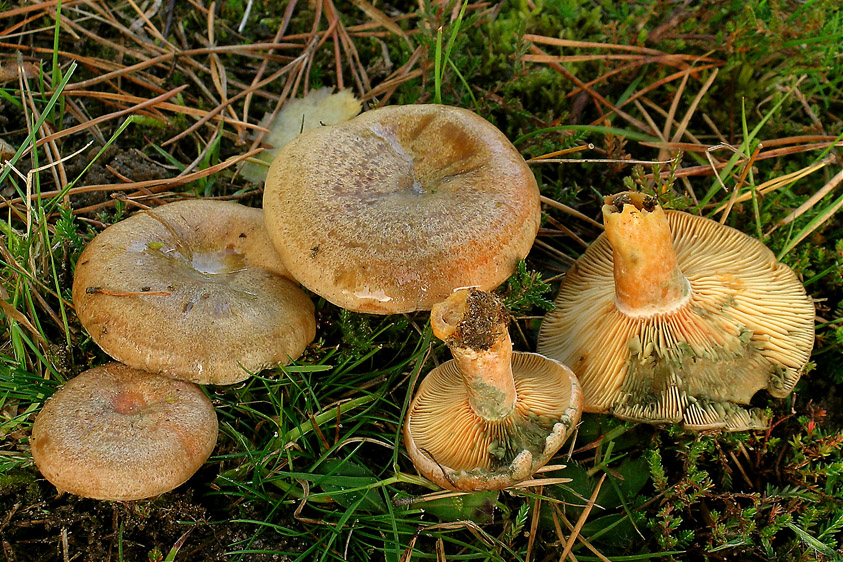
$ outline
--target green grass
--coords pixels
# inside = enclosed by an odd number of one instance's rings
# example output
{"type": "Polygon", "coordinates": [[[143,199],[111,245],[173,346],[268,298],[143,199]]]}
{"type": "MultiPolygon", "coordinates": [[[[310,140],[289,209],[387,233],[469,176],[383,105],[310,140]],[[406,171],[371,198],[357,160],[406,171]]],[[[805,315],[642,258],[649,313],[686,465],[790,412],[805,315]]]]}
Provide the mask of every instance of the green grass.
{"type": "MultiPolygon", "coordinates": [[[[407,33],[410,44],[394,32],[349,35],[375,88],[391,71],[376,74],[386,52],[395,70],[421,48],[411,68],[423,71],[398,85],[388,103],[438,102],[471,108],[497,125],[527,158],[591,144],[593,148],[564,156],[570,163],[533,165],[542,193],[595,218],[601,197],[630,185],[665,190],[664,204],[717,218],[735,195],[726,223],[762,240],[800,275],[818,307],[817,341],[811,365],[793,395],[780,401],[758,396],[775,423],[767,434],[687,434],[678,429],[632,425],[606,416],[585,415],[574,442],[553,461],[567,466],[544,475],[572,479],[568,483],[438,498],[436,486],[417,476],[404,451],[401,427],[416,382],[450,354],[431,334],[426,313],[381,317],[349,313],[315,297],[319,334],[304,356],[291,365],[267,370],[232,388],[207,388],[220,418],[220,442],[212,458],[183,491],[123,507],[61,497],[35,472],[28,449],[28,434],[40,405],[67,379],[108,360],[82,329],[73,311],[70,290],[74,265],[83,247],[98,231],[137,209],[125,200],[103,197],[95,214],[76,216],[81,188],[119,152],[135,151],[167,167],[171,175],[220,166],[247,149],[233,124],[216,121],[173,144],[165,142],[197,121],[194,115],[168,113],[170,127],[151,109],[97,125],[106,142],[84,151],[95,135],[89,130],[56,139],[63,165],[38,138],[78,124],[81,114],[95,117],[116,111],[112,101],[74,94],[72,85],[109,71],[95,66],[106,47],[77,28],[92,25],[83,8],[65,6],[36,20],[42,31],[23,25],[22,53],[41,65],[39,77],[0,83],[0,136],[16,150],[0,171],[3,217],[0,228],[0,538],[21,559],[40,551],[58,561],[59,543],[17,543],[42,532],[32,521],[50,519],[68,527],[70,555],[81,552],[89,528],[94,541],[113,546],[112,558],[124,560],[196,560],[223,536],[214,553],[232,560],[263,560],[274,554],[293,560],[557,560],[573,525],[582,524],[571,550],[578,560],[765,560],[839,560],[843,551],[843,397],[838,389],[843,382],[843,231],[837,209],[842,200],[838,186],[789,223],[772,229],[839,172],[843,106],[841,81],[843,14],[831,1],[678,4],[527,0],[487,6],[417,3],[403,8],[374,4],[407,33]],[[571,94],[575,83],[547,63],[534,62],[525,33],[592,43],[620,44],[717,59],[718,72],[693,112],[688,109],[714,69],[659,83],[678,69],[652,59],[596,82],[592,90],[635,120],[623,119],[587,94],[571,94]],[[686,143],[734,146],[709,153],[723,165],[713,176],[705,151],[684,150],[663,182],[655,180],[650,166],[637,168],[608,160],[658,160],[657,141],[675,99],[670,138],[687,114],[686,143]],[[746,162],[762,143],[761,156],[778,140],[803,134],[829,138],[823,147],[746,162]],[[777,178],[810,169],[807,173],[769,190],[777,178]],[[143,534],[168,520],[174,528],[143,534]]],[[[546,205],[541,242],[500,291],[515,318],[513,340],[519,349],[533,349],[540,318],[550,305],[560,274],[584,248],[553,225],[559,222],[588,243],[600,233],[594,226],[546,205]]],[[[166,90],[186,83],[177,103],[186,108],[211,111],[220,100],[207,55],[157,66],[88,88],[103,93],[126,92],[149,99],[159,94],[143,85],[154,79],[166,90]]],[[[259,56],[217,53],[230,98],[251,82],[262,61],[269,65],[263,79],[303,51],[316,11],[303,4],[293,9],[286,33],[298,46],[259,56]]],[[[235,31],[246,9],[242,3],[227,3],[214,22],[218,46],[272,40],[287,7],[255,3],[242,40],[235,31]]],[[[187,195],[233,198],[258,207],[261,193],[229,169],[137,199],[143,205],[187,195]]],[[[162,42],[152,34],[127,35],[102,15],[95,33],[114,44],[131,46],[121,65],[137,64],[133,53],[159,54],[162,42]]],[[[168,38],[205,47],[209,13],[192,10],[176,13],[177,31],[168,38]]],[[[560,64],[585,84],[620,68],[630,60],[600,56],[560,64]]],[[[338,83],[332,38],[313,55],[309,85],[338,83]]],[[[264,86],[253,99],[248,119],[253,124],[285,93],[286,79],[264,86]]],[[[541,45],[549,55],[609,55],[621,50],[541,45]]],[[[354,3],[336,2],[345,28],[371,21],[354,3]]],[[[339,46],[344,84],[359,91],[350,53],[339,46]]],[[[129,6],[111,7],[127,28],[138,16],[129,6]]],[[[0,29],[23,21],[19,15],[0,18],[0,29]]],[[[225,116],[242,118],[241,98],[225,116]]],[[[164,9],[151,20],[163,30],[164,9]]]]}

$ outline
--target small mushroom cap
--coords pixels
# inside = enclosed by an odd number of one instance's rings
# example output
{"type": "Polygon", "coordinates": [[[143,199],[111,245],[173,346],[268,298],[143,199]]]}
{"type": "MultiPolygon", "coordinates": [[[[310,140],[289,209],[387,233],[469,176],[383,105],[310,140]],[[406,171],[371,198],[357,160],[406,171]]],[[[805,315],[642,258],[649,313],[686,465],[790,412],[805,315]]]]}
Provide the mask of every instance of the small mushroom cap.
{"type": "Polygon", "coordinates": [[[547,314],[540,329],[538,351],[569,365],[582,382],[586,412],[610,412],[625,419],[653,423],[673,423],[684,421],[686,428],[738,430],[764,427],[766,421],[758,410],[747,410],[735,404],[747,404],[758,390],[767,389],[774,397],[784,397],[792,390],[809,358],[814,343],[814,306],[796,275],[757,240],[737,230],[686,212],[665,211],[679,267],[690,285],[690,297],[681,306],[663,313],[629,316],[617,310],[613,272],[613,250],[605,234],[598,237],[566,275],[557,298],[555,310],[547,314]]]}
{"type": "Polygon", "coordinates": [[[263,201],[269,233],[285,265],[301,284],[338,306],[357,312],[387,314],[429,309],[460,287],[473,286],[490,291],[505,280],[530,250],[540,222],[539,192],[531,171],[507,138],[488,121],[465,109],[438,105],[389,106],[365,113],[343,124],[306,131],[283,148],[269,169],[263,201]]]}
{"type": "Polygon", "coordinates": [[[502,489],[530,477],[537,469],[546,464],[564,443],[579,421],[582,408],[582,393],[578,382],[571,370],[556,361],[534,353],[512,352],[512,368],[517,394],[515,407],[511,414],[502,420],[492,421],[481,419],[471,407],[463,378],[453,360],[444,363],[430,372],[421,383],[408,411],[404,429],[405,444],[412,461],[422,475],[444,488],[466,491],[502,489]]]}
{"type": "Polygon", "coordinates": [[[73,287],[73,298],[78,318],[97,344],[110,356],[133,367],[203,384],[231,384],[248,378],[249,374],[299,356],[315,335],[314,303],[290,278],[266,234],[261,210],[233,203],[208,200],[190,200],[165,205],[150,211],[140,212],[102,231],[84,250],[77,263],[73,287]]]}
{"type": "Polygon", "coordinates": [[[84,372],[68,382],[45,403],[32,428],[31,449],[34,461],[45,478],[61,490],[85,497],[106,500],[136,500],[154,496],[173,489],[188,480],[209,457],[215,446],[218,434],[217,416],[210,401],[197,385],[137,370],[118,363],[111,363],[84,372]]]}

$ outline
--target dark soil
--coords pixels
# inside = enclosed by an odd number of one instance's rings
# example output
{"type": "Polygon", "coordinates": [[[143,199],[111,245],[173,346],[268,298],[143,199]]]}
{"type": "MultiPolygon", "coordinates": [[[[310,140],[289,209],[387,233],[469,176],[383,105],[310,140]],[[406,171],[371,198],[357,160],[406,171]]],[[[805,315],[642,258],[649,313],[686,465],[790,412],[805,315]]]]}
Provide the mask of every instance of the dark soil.
{"type": "MultiPolygon", "coordinates": [[[[57,494],[56,489],[37,474],[33,468],[12,473],[13,484],[0,482],[0,546],[6,562],[92,561],[162,561],[174,546],[179,548],[176,560],[203,562],[239,559],[233,552],[238,550],[287,552],[292,554],[303,551],[306,547],[303,541],[264,531],[252,524],[233,522],[228,519],[263,520],[266,514],[218,510],[212,495],[200,496],[198,490],[208,490],[207,482],[199,481],[212,477],[201,472],[185,485],[173,491],[151,500],[132,502],[111,502],[86,499],[67,494],[57,494]]],[[[283,554],[250,553],[242,556],[243,560],[262,562],[287,559],[283,554]]],[[[244,502],[245,509],[253,509],[256,502],[244,502]]]]}
{"type": "MultiPolygon", "coordinates": [[[[147,158],[139,150],[127,150],[117,149],[112,147],[101,154],[81,179],[80,185],[97,185],[118,184],[122,182],[124,178],[134,181],[143,181],[161,179],[173,175],[162,166],[147,158]]],[[[94,191],[74,195],[71,200],[74,209],[84,208],[102,203],[111,199],[112,192],[94,191]]],[[[100,147],[91,147],[83,158],[75,158],[68,164],[67,173],[70,179],[76,178],[97,155],[100,151],[100,147]]]]}

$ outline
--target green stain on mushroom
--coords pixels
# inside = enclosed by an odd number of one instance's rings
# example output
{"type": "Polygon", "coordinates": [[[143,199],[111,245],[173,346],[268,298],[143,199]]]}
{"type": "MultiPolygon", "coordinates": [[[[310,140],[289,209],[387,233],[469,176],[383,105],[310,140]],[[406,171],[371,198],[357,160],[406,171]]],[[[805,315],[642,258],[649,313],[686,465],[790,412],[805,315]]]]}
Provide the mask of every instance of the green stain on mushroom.
{"type": "Polygon", "coordinates": [[[513,411],[509,416],[496,422],[486,422],[485,433],[496,436],[487,444],[487,449],[490,456],[490,467],[493,471],[497,471],[510,465],[517,456],[525,450],[530,452],[534,460],[543,464],[547,461],[543,457],[547,438],[552,432],[557,423],[569,424],[571,420],[557,419],[547,416],[538,416],[532,412],[513,411]]]}
{"type": "Polygon", "coordinates": [[[472,381],[469,386],[472,397],[472,405],[479,416],[489,420],[498,420],[503,418],[510,413],[512,406],[506,400],[507,396],[505,392],[495,386],[482,381],[472,381]]]}

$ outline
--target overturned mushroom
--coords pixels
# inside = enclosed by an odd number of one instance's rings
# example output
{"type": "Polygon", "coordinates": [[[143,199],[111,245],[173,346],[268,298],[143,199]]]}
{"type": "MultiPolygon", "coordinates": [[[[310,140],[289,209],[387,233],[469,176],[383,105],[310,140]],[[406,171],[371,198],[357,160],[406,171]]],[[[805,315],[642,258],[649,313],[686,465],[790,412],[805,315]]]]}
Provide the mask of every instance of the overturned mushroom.
{"type": "Polygon", "coordinates": [[[60,490],[89,498],[109,500],[135,500],[154,496],[173,489],[188,480],[203,464],[215,447],[218,430],[217,419],[212,404],[197,385],[134,369],[118,363],[111,363],[87,371],[70,380],[46,402],[33,425],[31,443],[33,459],[43,476],[60,490]]]}
{"type": "Polygon", "coordinates": [[[290,279],[267,237],[261,211],[234,203],[205,200],[193,200],[169,204],[135,215],[104,230],[86,247],[78,261],[73,284],[73,297],[78,317],[95,342],[110,356],[133,367],[203,384],[230,384],[247,378],[249,373],[298,357],[315,335],[314,306],[305,293],[290,279]]]}
{"type": "Polygon", "coordinates": [[[814,340],[814,306],[795,274],[756,239],[711,220],[683,212],[663,211],[656,198],[630,191],[606,198],[603,212],[606,231],[585,252],[564,278],[554,310],[545,317],[539,335],[538,351],[568,364],[581,379],[587,412],[609,412],[624,419],[650,423],[683,423],[688,430],[719,429],[730,431],[764,428],[767,422],[760,410],[743,408],[757,391],[765,388],[775,397],[785,397],[793,388],[809,358],[814,340]]]}
{"type": "Polygon", "coordinates": [[[309,130],[286,145],[274,160],[267,177],[264,204],[267,228],[285,265],[301,284],[338,306],[358,312],[383,314],[427,310],[460,287],[475,286],[489,291],[504,281],[530,250],[540,222],[539,194],[533,174],[509,140],[488,121],[465,109],[437,105],[389,106],[365,113],[343,124],[309,130]]]}
{"type": "Polygon", "coordinates": [[[412,461],[420,473],[442,487],[468,491],[500,489],[526,479],[547,462],[565,441],[580,418],[582,395],[578,382],[570,369],[555,361],[533,353],[513,352],[507,328],[508,318],[500,302],[491,293],[462,289],[432,308],[431,323],[435,335],[446,342],[455,358],[432,370],[421,383],[408,411],[404,429],[405,444],[412,461]]]}

